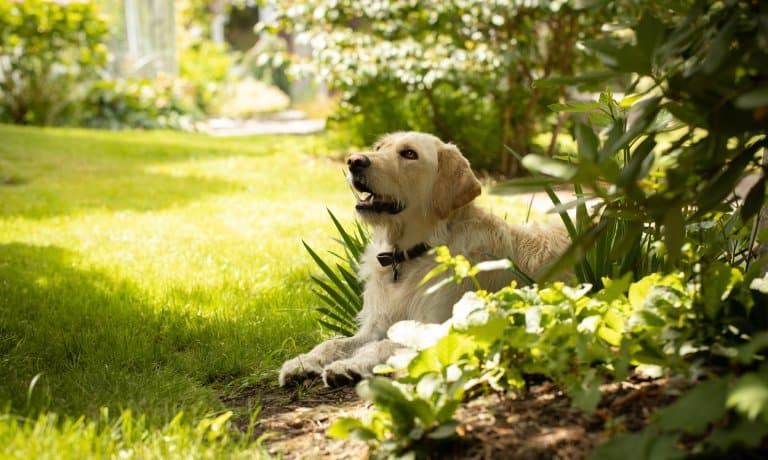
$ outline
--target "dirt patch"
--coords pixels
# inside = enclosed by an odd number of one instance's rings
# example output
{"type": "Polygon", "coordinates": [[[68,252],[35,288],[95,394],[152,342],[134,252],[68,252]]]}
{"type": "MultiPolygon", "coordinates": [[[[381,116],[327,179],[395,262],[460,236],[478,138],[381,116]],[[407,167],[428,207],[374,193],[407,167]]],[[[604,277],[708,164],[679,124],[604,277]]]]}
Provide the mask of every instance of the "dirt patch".
{"type": "MultiPolygon", "coordinates": [[[[490,394],[472,400],[457,412],[456,417],[461,423],[457,442],[440,445],[440,450],[432,452],[431,457],[445,459],[583,459],[600,442],[615,432],[639,430],[647,424],[652,411],[673,401],[674,386],[668,380],[646,380],[636,377],[624,382],[605,385],[603,402],[593,414],[586,414],[572,407],[570,400],[557,386],[547,382],[534,385],[523,395],[490,394]]],[[[255,435],[269,434],[265,444],[270,453],[289,459],[360,459],[368,457],[368,448],[364,442],[335,440],[326,437],[325,432],[333,421],[344,416],[363,417],[370,408],[370,404],[358,398],[353,388],[326,389],[308,380],[303,387],[287,389],[265,384],[250,388],[227,402],[231,406],[243,406],[249,400],[257,399],[264,406],[257,420],[255,435]]],[[[239,421],[243,430],[248,426],[246,421],[239,421]]]]}
{"type": "MultiPolygon", "coordinates": [[[[365,443],[358,441],[345,441],[328,438],[325,434],[329,426],[339,417],[362,417],[371,405],[358,397],[353,387],[323,388],[321,382],[307,379],[301,387],[282,388],[273,383],[263,383],[249,388],[232,398],[224,401],[228,405],[234,407],[245,406],[247,402],[255,400],[261,405],[262,409],[256,421],[254,437],[266,435],[265,445],[271,454],[280,455],[286,459],[363,459],[368,457],[368,448],[365,443]]],[[[247,430],[249,420],[238,418],[235,422],[242,431],[247,430]]]]}

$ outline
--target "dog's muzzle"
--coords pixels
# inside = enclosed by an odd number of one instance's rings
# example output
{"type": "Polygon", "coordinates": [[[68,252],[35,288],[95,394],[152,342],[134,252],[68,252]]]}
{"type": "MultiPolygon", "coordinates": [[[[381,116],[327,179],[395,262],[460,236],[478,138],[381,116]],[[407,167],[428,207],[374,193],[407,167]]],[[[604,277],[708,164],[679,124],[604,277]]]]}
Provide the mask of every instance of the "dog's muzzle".
{"type": "Polygon", "coordinates": [[[351,183],[355,190],[362,193],[362,195],[355,193],[358,202],[355,208],[358,212],[365,213],[386,213],[394,215],[399,213],[404,209],[404,205],[395,199],[378,194],[372,190],[369,184],[368,177],[366,173],[371,166],[371,159],[365,155],[356,154],[349,157],[347,161],[350,179],[351,183]]]}

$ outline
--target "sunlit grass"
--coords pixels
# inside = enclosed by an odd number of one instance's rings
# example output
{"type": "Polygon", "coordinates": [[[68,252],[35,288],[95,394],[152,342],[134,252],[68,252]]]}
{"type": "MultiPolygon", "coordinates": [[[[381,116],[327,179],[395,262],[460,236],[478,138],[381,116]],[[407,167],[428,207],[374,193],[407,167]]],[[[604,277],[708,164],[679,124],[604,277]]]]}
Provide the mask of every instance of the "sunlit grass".
{"type": "MultiPolygon", "coordinates": [[[[342,165],[323,156],[324,139],[315,137],[262,137],[227,139],[168,132],[100,132],[80,130],[0,127],[0,425],[0,455],[21,458],[85,458],[89,456],[188,457],[255,455],[260,451],[242,435],[200,427],[231,409],[247,419],[256,409],[257,400],[247,408],[229,408],[220,399],[238,385],[258,379],[275,380],[275,371],[283,360],[321,340],[312,313],[316,301],[307,278],[312,263],[300,244],[302,239],[321,251],[332,246],[333,231],[325,206],[346,222],[352,219],[351,196],[342,179],[342,165]]],[[[484,197],[483,202],[511,220],[523,220],[526,207],[498,197],[484,197]]]]}
{"type": "Polygon", "coordinates": [[[45,130],[0,126],[0,265],[0,405],[10,403],[0,427],[17,417],[54,412],[61,414],[57,423],[86,415],[86,425],[106,406],[114,415],[128,409],[146,419],[146,427],[163,427],[182,410],[189,425],[226,409],[218,396],[240,378],[271,377],[280,361],[320,339],[310,311],[315,302],[306,279],[310,261],[301,247],[301,238],[321,247],[332,232],[323,207],[330,206],[342,217],[350,195],[341,180],[340,165],[313,154],[322,147],[322,140],[311,137],[266,137],[243,139],[219,139],[179,133],[109,133],[74,130],[45,130]]]}

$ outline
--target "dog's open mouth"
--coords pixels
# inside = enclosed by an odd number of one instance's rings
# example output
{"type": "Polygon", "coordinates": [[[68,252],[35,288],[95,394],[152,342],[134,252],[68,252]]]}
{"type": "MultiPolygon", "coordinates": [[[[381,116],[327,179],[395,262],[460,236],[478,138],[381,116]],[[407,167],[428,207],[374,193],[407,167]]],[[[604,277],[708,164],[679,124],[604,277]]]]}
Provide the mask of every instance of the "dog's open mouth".
{"type": "Polygon", "coordinates": [[[370,189],[366,183],[362,180],[355,178],[352,182],[354,192],[358,202],[355,208],[359,212],[385,213],[392,214],[397,214],[404,209],[403,204],[392,198],[377,194],[370,189]]]}

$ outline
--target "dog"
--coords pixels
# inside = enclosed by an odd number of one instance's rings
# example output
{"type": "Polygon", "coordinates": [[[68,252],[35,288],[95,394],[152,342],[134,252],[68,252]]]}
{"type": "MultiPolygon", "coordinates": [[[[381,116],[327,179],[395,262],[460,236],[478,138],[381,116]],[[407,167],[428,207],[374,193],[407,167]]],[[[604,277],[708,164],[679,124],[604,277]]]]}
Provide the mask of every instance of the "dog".
{"type": "MultiPolygon", "coordinates": [[[[462,254],[473,264],[486,260],[509,259],[526,274],[533,274],[563,253],[570,241],[564,227],[554,224],[510,224],[476,206],[474,200],[481,192],[481,185],[471,169],[470,164],[455,145],[443,142],[433,135],[416,132],[398,132],[384,136],[374,146],[372,151],[352,155],[347,159],[348,180],[358,193],[357,214],[372,227],[371,239],[362,257],[359,274],[364,283],[363,307],[358,316],[359,329],[353,337],[327,339],[309,352],[284,362],[279,375],[279,384],[284,385],[320,376],[326,386],[341,386],[371,376],[373,367],[384,362],[403,347],[387,338],[387,330],[400,320],[414,320],[424,323],[442,323],[451,317],[453,305],[467,292],[474,289],[472,282],[445,285],[429,296],[424,292],[432,285],[421,281],[437,265],[428,254],[430,248],[447,245],[452,255],[462,254]]],[[[479,280],[485,289],[496,290],[508,285],[515,277],[510,269],[480,273],[479,280]]]]}

